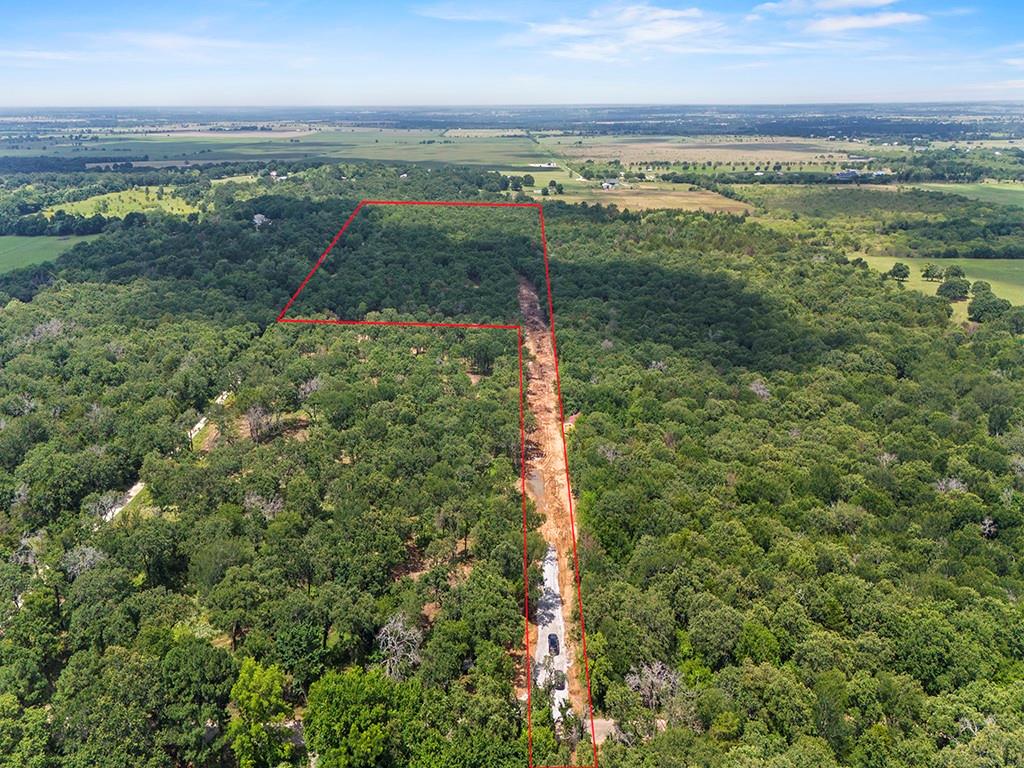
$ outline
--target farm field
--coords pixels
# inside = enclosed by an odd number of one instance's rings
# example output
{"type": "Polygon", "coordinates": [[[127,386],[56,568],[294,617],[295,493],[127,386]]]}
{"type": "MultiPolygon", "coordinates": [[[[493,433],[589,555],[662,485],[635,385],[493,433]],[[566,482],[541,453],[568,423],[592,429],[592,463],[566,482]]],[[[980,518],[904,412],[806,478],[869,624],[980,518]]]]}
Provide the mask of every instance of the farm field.
{"type": "Polygon", "coordinates": [[[83,236],[52,237],[46,236],[31,237],[21,236],[0,236],[0,273],[27,266],[52,260],[79,242],[85,242],[95,239],[95,235],[83,236]]]}
{"type": "MultiPolygon", "coordinates": [[[[929,261],[921,259],[896,258],[887,256],[861,256],[872,268],[881,272],[887,272],[898,261],[908,265],[912,276],[905,282],[906,288],[918,290],[928,295],[935,295],[939,283],[924,280],[921,274],[926,263],[935,263],[945,266],[958,265],[964,269],[967,279],[973,281],[984,280],[990,283],[995,294],[1010,301],[1015,305],[1024,305],[1024,260],[1008,259],[948,259],[929,261]]],[[[963,321],[967,319],[967,301],[953,302],[954,320],[963,321]]]]}
{"type": "Polygon", "coordinates": [[[710,137],[648,136],[563,136],[541,137],[539,146],[566,157],[602,161],[619,160],[624,164],[660,161],[676,163],[683,162],[730,162],[749,163],[800,162],[830,164],[846,160],[850,154],[865,154],[870,148],[859,143],[817,141],[809,139],[781,137],[710,137]]]}
{"type": "Polygon", "coordinates": [[[94,196],[83,200],[55,205],[43,212],[50,218],[56,211],[61,210],[69,214],[88,216],[99,214],[106,216],[122,218],[131,211],[151,211],[160,210],[171,214],[186,215],[199,210],[185,200],[173,194],[173,188],[165,188],[162,195],[158,187],[140,187],[134,189],[94,196]]]}
{"type": "Polygon", "coordinates": [[[984,183],[967,183],[963,184],[949,183],[923,183],[914,185],[925,190],[956,194],[984,202],[1018,206],[1024,207],[1024,183],[1008,182],[986,182],[984,183]]]}
{"type": "Polygon", "coordinates": [[[548,161],[549,155],[526,136],[464,135],[447,135],[441,130],[359,128],[318,131],[306,134],[273,136],[198,133],[191,135],[172,133],[160,135],[111,134],[83,143],[57,137],[52,143],[44,141],[30,148],[0,147],[0,154],[13,157],[44,155],[63,157],[93,156],[112,159],[142,157],[136,164],[159,166],[169,161],[212,162],[280,159],[295,160],[312,157],[419,162],[439,162],[494,166],[516,166],[548,161]]]}
{"type": "Polygon", "coordinates": [[[712,191],[698,188],[691,189],[685,185],[659,184],[646,184],[607,190],[595,186],[585,187],[579,186],[556,198],[571,203],[583,202],[617,206],[622,209],[672,209],[740,214],[748,211],[751,207],[744,202],[731,199],[712,191]]]}

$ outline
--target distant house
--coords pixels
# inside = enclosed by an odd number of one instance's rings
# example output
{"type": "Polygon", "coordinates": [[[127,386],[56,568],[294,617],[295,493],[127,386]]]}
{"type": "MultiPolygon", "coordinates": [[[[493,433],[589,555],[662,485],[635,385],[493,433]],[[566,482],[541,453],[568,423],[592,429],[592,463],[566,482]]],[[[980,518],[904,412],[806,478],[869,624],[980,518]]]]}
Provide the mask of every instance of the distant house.
{"type": "Polygon", "coordinates": [[[252,220],[257,230],[262,226],[271,222],[269,218],[262,214],[259,213],[254,216],[252,220]]]}
{"type": "Polygon", "coordinates": [[[618,179],[606,179],[602,181],[602,189],[608,190],[617,188],[619,184],[618,179]]]}
{"type": "Polygon", "coordinates": [[[845,169],[835,173],[834,178],[839,181],[853,181],[860,177],[859,171],[852,169],[845,169]]]}

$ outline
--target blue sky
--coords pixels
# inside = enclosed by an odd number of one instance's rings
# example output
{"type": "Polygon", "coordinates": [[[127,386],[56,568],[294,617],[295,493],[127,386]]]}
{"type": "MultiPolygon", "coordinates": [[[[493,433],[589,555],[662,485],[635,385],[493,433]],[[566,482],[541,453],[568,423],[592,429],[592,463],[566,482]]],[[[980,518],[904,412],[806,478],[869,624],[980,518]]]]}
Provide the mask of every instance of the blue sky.
{"type": "Polygon", "coordinates": [[[147,3],[55,0],[36,3],[0,1],[0,106],[210,105],[372,105],[598,103],[785,103],[835,101],[923,101],[1024,99],[1024,13],[1019,0],[804,0],[619,3],[513,0],[497,3],[456,0],[329,2],[307,0],[211,2],[182,1],[146,7],[147,3]]]}

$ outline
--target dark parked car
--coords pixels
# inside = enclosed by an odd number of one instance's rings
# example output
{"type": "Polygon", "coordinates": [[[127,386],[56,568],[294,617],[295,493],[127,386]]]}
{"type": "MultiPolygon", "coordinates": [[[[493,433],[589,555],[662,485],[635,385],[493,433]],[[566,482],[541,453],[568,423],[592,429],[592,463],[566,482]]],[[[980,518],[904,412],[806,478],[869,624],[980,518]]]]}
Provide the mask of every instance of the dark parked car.
{"type": "Polygon", "coordinates": [[[555,656],[559,655],[559,641],[557,635],[553,633],[548,635],[548,651],[551,656],[555,656]]]}

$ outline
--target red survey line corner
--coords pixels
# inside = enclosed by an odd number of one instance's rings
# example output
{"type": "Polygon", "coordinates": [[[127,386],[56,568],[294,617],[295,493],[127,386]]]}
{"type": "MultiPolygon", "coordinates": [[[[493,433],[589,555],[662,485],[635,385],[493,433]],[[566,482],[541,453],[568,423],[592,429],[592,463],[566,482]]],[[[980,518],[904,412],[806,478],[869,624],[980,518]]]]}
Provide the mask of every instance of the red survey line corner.
{"type": "Polygon", "coordinates": [[[358,203],[277,316],[276,321],[280,323],[314,325],[356,326],[361,325],[507,330],[515,330],[517,334],[520,435],[521,439],[521,488],[523,531],[524,613],[524,658],[525,664],[528,768],[580,768],[576,766],[534,766],[532,753],[531,662],[532,655],[529,645],[529,627],[526,468],[525,399],[523,368],[523,330],[521,325],[484,323],[455,323],[286,317],[287,313],[362,210],[368,206],[425,206],[503,208],[532,208],[537,210],[544,266],[552,347],[565,468],[568,506],[573,547],[573,563],[578,603],[592,747],[594,760],[592,768],[598,768],[598,759],[584,616],[576,537],[573,501],[565,435],[564,410],[559,370],[548,248],[543,208],[540,203],[465,201],[404,201],[363,199],[358,203]]]}

